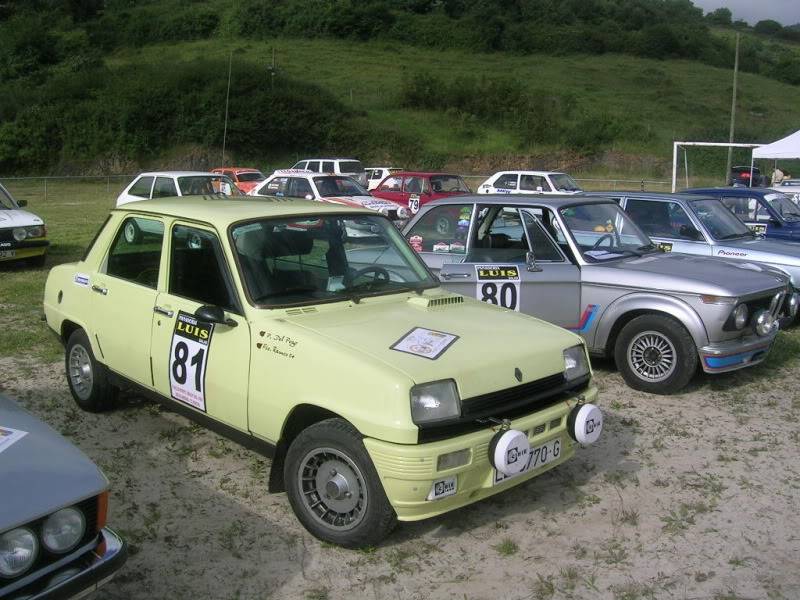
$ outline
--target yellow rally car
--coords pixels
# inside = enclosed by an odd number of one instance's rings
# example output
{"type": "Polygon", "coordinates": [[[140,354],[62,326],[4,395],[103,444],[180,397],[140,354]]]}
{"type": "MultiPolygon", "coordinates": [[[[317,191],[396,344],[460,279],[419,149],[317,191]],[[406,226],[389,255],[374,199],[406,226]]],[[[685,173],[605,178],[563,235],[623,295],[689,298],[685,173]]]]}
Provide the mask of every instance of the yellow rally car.
{"type": "Polygon", "coordinates": [[[95,412],[112,406],[116,390],[129,386],[169,404],[204,424],[273,456],[269,490],[286,492],[299,521],[317,538],[349,547],[377,544],[397,522],[428,518],[471,503],[518,484],[571,458],[577,445],[596,442],[602,428],[602,414],[592,403],[596,394],[584,345],[578,336],[539,320],[445,292],[388,219],[371,211],[288,199],[221,200],[200,197],[136,202],[113,210],[81,262],[53,267],[46,283],[44,306],[48,324],[65,342],[67,379],[73,396],[81,408],[95,412]],[[132,223],[142,236],[124,235],[132,223]]]}

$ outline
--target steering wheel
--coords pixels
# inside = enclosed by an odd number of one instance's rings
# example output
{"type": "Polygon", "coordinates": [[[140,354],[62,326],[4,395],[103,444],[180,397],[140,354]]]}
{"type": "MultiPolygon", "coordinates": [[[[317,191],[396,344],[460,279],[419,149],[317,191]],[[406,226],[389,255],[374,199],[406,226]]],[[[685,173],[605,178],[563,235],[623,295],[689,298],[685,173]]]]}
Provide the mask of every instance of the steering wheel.
{"type": "Polygon", "coordinates": [[[611,233],[606,233],[601,236],[597,240],[592,246],[592,250],[594,250],[598,249],[600,245],[606,238],[610,239],[613,244],[615,238],[613,234],[611,233]]]}
{"type": "Polygon", "coordinates": [[[382,280],[387,282],[391,280],[389,272],[383,267],[376,265],[371,265],[357,270],[345,277],[344,283],[345,287],[349,287],[352,282],[363,275],[370,273],[374,273],[373,282],[376,282],[382,280]]]}

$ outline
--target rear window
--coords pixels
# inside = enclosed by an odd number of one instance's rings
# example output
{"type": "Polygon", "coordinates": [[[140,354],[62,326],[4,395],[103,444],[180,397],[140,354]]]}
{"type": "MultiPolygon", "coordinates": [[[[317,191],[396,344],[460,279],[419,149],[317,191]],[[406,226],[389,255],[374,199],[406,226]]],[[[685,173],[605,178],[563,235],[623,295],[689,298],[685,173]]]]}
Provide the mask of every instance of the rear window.
{"type": "Polygon", "coordinates": [[[339,161],[339,173],[360,173],[365,171],[360,161],[339,161]]]}
{"type": "Polygon", "coordinates": [[[461,192],[468,193],[471,191],[469,188],[460,176],[450,175],[437,175],[430,177],[431,186],[434,192],[461,192]]]}
{"type": "Polygon", "coordinates": [[[247,172],[238,174],[238,180],[241,182],[255,182],[264,180],[265,176],[260,172],[247,172]]]}

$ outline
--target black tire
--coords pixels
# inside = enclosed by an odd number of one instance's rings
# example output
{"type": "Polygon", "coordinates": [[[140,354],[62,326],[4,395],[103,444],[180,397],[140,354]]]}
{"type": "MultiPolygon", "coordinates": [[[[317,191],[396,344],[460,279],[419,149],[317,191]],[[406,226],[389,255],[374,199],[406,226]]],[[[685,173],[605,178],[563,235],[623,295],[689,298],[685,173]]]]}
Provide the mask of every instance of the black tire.
{"type": "Polygon", "coordinates": [[[84,330],[78,329],[70,335],[66,346],[65,365],[66,375],[71,394],[80,408],[89,412],[100,412],[108,410],[113,406],[117,391],[108,381],[107,368],[95,359],[89,340],[84,330]]]}
{"type": "Polygon", "coordinates": [[[132,244],[136,244],[140,243],[142,238],[142,234],[141,230],[137,224],[133,219],[129,219],[123,227],[123,234],[125,239],[127,243],[132,244]]]}
{"type": "Polygon", "coordinates": [[[684,326],[677,319],[663,315],[649,314],[634,318],[621,329],[615,344],[614,353],[616,365],[626,382],[631,388],[651,393],[665,395],[674,393],[685,387],[696,372],[698,364],[698,355],[694,341],[684,326]]]}
{"type": "Polygon", "coordinates": [[[362,441],[362,437],[352,425],[339,417],[319,422],[303,430],[290,445],[284,462],[284,479],[290,503],[297,518],[310,533],[321,540],[349,548],[359,548],[378,545],[396,526],[396,515],[387,498],[377,473],[362,441]],[[325,492],[321,493],[320,483],[325,483],[325,492]],[[328,494],[337,493],[337,498],[328,494]]]}

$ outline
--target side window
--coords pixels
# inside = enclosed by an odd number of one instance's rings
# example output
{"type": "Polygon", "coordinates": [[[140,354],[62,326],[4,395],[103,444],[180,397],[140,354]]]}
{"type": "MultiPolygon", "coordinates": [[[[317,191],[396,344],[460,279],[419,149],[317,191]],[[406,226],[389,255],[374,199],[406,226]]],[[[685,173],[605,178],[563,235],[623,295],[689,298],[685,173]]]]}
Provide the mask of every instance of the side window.
{"type": "Polygon", "coordinates": [[[404,184],[404,192],[412,194],[418,194],[422,192],[422,179],[419,177],[406,177],[404,184]]]}
{"type": "Polygon", "coordinates": [[[370,171],[369,172],[369,179],[372,181],[376,180],[380,180],[382,178],[383,174],[381,169],[374,169],[370,171]]]}
{"type": "Polygon", "coordinates": [[[141,177],[129,190],[127,194],[143,198],[149,198],[154,179],[154,176],[141,177]]]}
{"type": "Polygon", "coordinates": [[[423,214],[406,236],[409,243],[416,252],[430,252],[459,254],[463,255],[466,251],[466,241],[472,218],[474,205],[441,205],[423,214]]]}
{"type": "Polygon", "coordinates": [[[310,161],[309,160],[307,169],[315,172],[319,172],[320,170],[320,161],[310,161]]]}
{"type": "Polygon", "coordinates": [[[262,187],[259,193],[261,195],[269,195],[284,194],[286,190],[288,179],[287,177],[276,177],[269,181],[266,185],[262,187]]]}
{"type": "Polygon", "coordinates": [[[519,174],[504,174],[497,179],[494,184],[494,187],[498,188],[507,189],[512,189],[516,190],[518,182],[519,174]]]}
{"type": "Polygon", "coordinates": [[[288,188],[286,195],[290,197],[301,198],[305,198],[306,194],[314,196],[309,182],[303,178],[290,178],[288,188]]]}
{"type": "Polygon", "coordinates": [[[130,217],[124,220],[111,246],[106,263],[106,274],[154,289],[157,287],[164,234],[164,224],[159,221],[137,217],[130,217]]]}
{"type": "Polygon", "coordinates": [[[674,202],[668,202],[628,199],[625,209],[636,224],[649,236],[681,240],[696,240],[697,236],[691,232],[696,231],[689,217],[681,206],[674,202]]]}
{"type": "Polygon", "coordinates": [[[230,311],[237,310],[233,292],[221,247],[217,236],[208,231],[182,225],[176,225],[172,229],[169,278],[169,293],[195,301],[201,304],[209,304],[219,306],[230,311]]]}
{"type": "Polygon", "coordinates": [[[402,182],[402,178],[398,177],[389,177],[384,183],[379,186],[379,191],[398,192],[401,190],[402,182]]]}
{"type": "Polygon", "coordinates": [[[174,182],[171,178],[161,177],[156,178],[156,179],[152,197],[155,198],[177,196],[177,190],[174,182]]]}
{"type": "Polygon", "coordinates": [[[527,175],[523,174],[521,177],[520,190],[529,191],[539,191],[538,188],[540,188],[544,191],[549,191],[549,187],[543,177],[535,175],[527,175]]]}
{"type": "Polygon", "coordinates": [[[308,161],[300,161],[293,166],[292,169],[306,169],[308,164],[308,161]]]}
{"type": "Polygon", "coordinates": [[[330,161],[325,161],[323,162],[322,163],[322,172],[329,173],[334,173],[335,171],[335,167],[334,162],[330,161]]]}
{"type": "Polygon", "coordinates": [[[523,211],[522,216],[531,246],[537,261],[558,262],[563,262],[564,260],[561,254],[551,239],[545,232],[541,224],[527,211],[523,211]]]}
{"type": "Polygon", "coordinates": [[[483,207],[481,213],[485,215],[479,225],[467,261],[472,262],[501,262],[524,263],[527,253],[530,249],[521,215],[517,208],[494,205],[483,207]]]}

